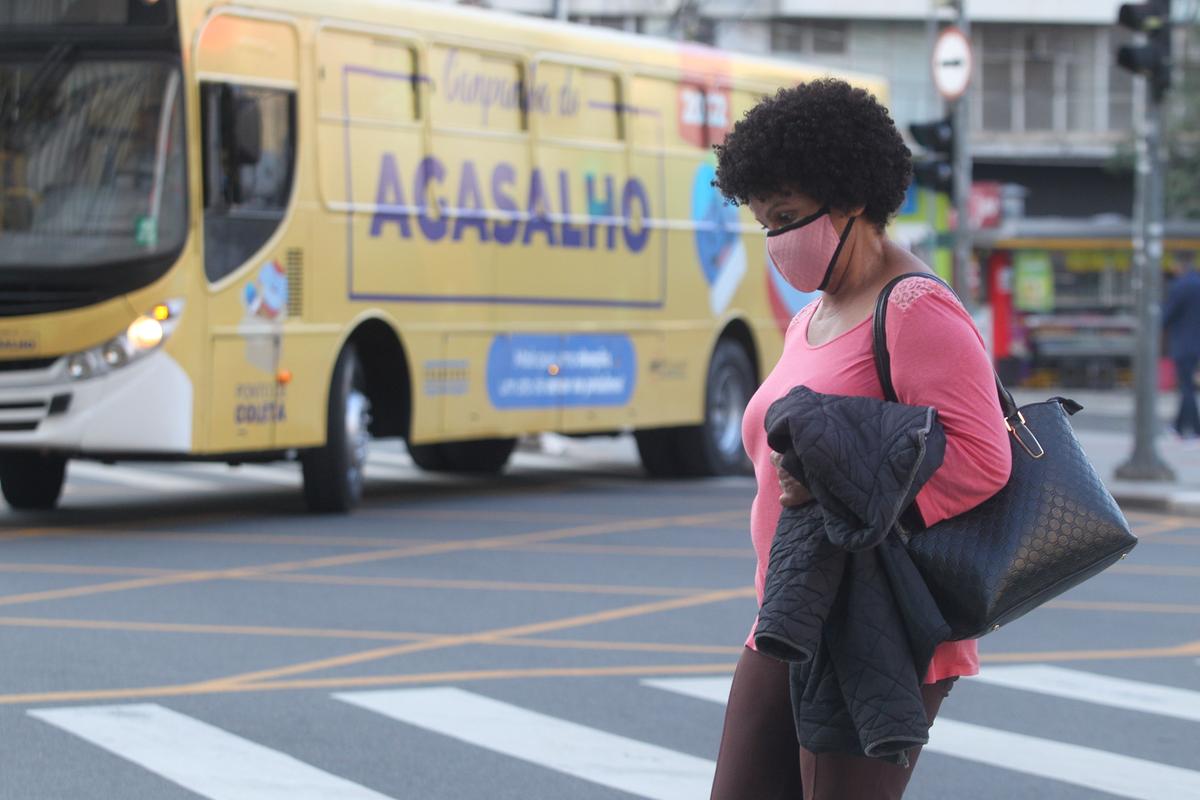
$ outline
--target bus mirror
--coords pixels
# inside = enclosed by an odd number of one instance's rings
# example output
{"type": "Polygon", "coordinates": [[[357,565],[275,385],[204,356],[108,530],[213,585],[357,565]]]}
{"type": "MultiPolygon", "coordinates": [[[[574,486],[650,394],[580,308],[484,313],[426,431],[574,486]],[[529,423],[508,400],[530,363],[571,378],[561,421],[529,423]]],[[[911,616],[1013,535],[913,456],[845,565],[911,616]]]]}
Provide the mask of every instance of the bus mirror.
{"type": "Polygon", "coordinates": [[[233,146],[233,155],[237,165],[253,165],[258,163],[261,157],[262,145],[262,116],[258,101],[251,97],[239,97],[234,105],[235,115],[233,130],[234,137],[233,146]]]}

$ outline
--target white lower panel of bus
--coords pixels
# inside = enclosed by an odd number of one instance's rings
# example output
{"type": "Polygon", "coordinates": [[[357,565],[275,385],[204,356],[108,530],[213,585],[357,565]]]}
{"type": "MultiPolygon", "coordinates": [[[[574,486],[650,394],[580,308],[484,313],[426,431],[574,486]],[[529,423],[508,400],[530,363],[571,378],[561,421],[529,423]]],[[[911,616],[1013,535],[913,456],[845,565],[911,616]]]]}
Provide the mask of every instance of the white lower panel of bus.
{"type": "Polygon", "coordinates": [[[68,380],[59,368],[47,370],[45,381],[31,380],[29,373],[0,373],[0,409],[6,409],[0,418],[0,447],[39,447],[108,453],[189,453],[192,443],[193,388],[190,379],[180,365],[161,349],[138,361],[101,377],[80,381],[68,380]],[[54,397],[70,397],[66,410],[53,412],[54,397]],[[37,423],[33,430],[22,430],[23,423],[37,423]]]}

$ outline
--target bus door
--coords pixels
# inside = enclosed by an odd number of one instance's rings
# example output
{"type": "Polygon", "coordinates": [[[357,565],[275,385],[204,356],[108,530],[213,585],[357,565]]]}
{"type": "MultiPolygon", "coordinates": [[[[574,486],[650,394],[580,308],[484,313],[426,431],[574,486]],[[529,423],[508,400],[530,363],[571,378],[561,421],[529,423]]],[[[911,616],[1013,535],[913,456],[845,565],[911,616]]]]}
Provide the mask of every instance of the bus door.
{"type": "Polygon", "coordinates": [[[199,38],[195,58],[198,79],[204,198],[204,271],[209,290],[208,316],[211,334],[211,359],[209,449],[219,451],[250,451],[273,446],[276,424],[287,419],[286,379],[279,373],[287,319],[300,313],[289,285],[302,277],[289,267],[302,262],[303,244],[284,224],[291,202],[296,160],[297,33],[290,22],[280,18],[218,12],[206,23],[199,38]]]}
{"type": "Polygon", "coordinates": [[[544,268],[546,242],[552,236],[547,218],[547,178],[534,171],[531,155],[529,66],[523,56],[497,45],[445,38],[432,42],[429,48],[430,131],[426,146],[428,169],[421,173],[413,192],[420,192],[419,206],[430,210],[419,220],[428,249],[419,264],[429,291],[445,299],[435,306],[441,339],[437,357],[419,366],[425,397],[440,400],[440,425],[432,437],[448,439],[486,438],[559,427],[557,403],[546,383],[553,360],[544,344],[542,307],[547,288],[535,280],[544,268]],[[479,94],[477,86],[489,86],[489,93],[479,94]]]}
{"type": "Polygon", "coordinates": [[[655,334],[642,327],[660,297],[661,263],[648,243],[650,185],[646,176],[631,173],[622,75],[616,66],[554,53],[534,62],[534,93],[530,103],[537,142],[535,164],[545,179],[556,222],[554,245],[540,261],[536,281],[548,295],[574,304],[549,313],[561,321],[554,379],[564,431],[623,427],[633,423],[633,397],[640,359],[656,348],[646,346],[655,334]]]}

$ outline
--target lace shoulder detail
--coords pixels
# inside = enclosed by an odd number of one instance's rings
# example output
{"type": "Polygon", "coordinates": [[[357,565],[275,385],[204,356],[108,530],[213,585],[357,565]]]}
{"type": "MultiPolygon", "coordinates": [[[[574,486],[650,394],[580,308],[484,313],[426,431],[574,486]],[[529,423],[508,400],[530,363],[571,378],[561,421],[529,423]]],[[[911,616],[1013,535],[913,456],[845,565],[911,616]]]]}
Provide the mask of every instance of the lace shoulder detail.
{"type": "Polygon", "coordinates": [[[808,317],[810,316],[820,300],[814,300],[805,306],[792,317],[788,325],[787,332],[789,334],[808,317]]]}
{"type": "Polygon", "coordinates": [[[933,294],[955,305],[960,305],[958,298],[951,290],[939,281],[921,278],[910,278],[902,281],[894,287],[889,298],[889,304],[897,308],[901,311],[906,311],[920,298],[933,294]]]}

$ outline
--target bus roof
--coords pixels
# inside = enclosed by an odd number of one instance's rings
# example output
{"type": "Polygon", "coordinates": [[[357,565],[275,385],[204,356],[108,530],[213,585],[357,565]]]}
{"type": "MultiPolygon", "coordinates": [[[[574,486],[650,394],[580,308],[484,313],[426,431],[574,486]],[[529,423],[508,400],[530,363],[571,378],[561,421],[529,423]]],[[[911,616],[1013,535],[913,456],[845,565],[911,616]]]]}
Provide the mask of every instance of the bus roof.
{"type": "Polygon", "coordinates": [[[223,8],[253,10],[378,26],[383,30],[432,32],[484,42],[510,42],[525,50],[563,52],[592,59],[664,69],[689,71],[773,87],[832,74],[872,91],[886,104],[889,90],[885,77],[727,51],[696,43],[684,42],[501,11],[410,0],[342,0],[333,7],[327,0],[263,0],[213,5],[210,0],[178,0],[181,21],[187,32],[202,26],[208,13],[223,8]]]}

